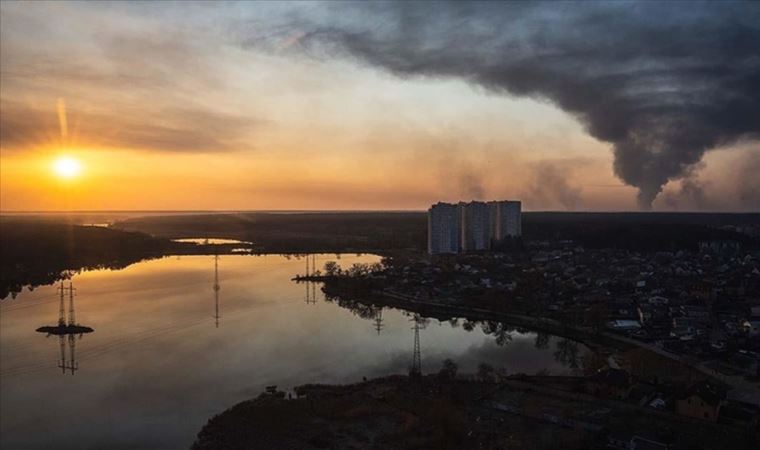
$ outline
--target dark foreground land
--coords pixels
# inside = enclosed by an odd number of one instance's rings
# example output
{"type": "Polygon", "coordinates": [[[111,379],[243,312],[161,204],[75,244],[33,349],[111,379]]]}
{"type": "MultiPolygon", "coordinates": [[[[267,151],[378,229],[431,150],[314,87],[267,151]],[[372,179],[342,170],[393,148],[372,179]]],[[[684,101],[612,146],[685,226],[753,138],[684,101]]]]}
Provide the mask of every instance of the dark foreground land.
{"type": "Polygon", "coordinates": [[[491,374],[456,379],[442,370],[441,374],[422,377],[393,376],[345,386],[306,385],[296,389],[298,396],[292,399],[272,390],[253,400],[242,402],[210,420],[198,435],[192,450],[233,449],[306,449],[329,448],[354,449],[556,449],[609,448],[608,444],[642,439],[670,446],[649,448],[718,449],[749,449],[758,444],[757,436],[741,428],[680,417],[670,413],[651,410],[613,400],[602,400],[584,393],[574,377],[535,377],[519,376],[502,378],[491,374]],[[646,437],[640,436],[641,430],[646,430],[646,437]]]}

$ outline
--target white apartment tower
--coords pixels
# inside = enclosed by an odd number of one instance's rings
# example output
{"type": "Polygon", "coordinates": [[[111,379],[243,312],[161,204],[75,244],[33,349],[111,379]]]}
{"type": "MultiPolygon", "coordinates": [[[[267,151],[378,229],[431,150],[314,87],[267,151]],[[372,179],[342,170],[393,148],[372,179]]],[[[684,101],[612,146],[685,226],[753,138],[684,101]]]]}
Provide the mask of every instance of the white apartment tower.
{"type": "Polygon", "coordinates": [[[496,242],[501,241],[506,238],[513,238],[521,236],[521,201],[494,201],[489,203],[491,219],[491,239],[496,242]]]}
{"type": "Polygon", "coordinates": [[[499,201],[483,202],[473,201],[468,203],[462,202],[454,204],[440,202],[431,206],[428,212],[428,253],[433,254],[454,254],[462,252],[473,252],[489,250],[505,239],[521,237],[521,201],[499,201]]]}
{"type": "Polygon", "coordinates": [[[428,209],[428,251],[430,254],[453,253],[458,253],[460,244],[460,231],[461,221],[458,205],[439,202],[428,209]]]}
{"type": "Polygon", "coordinates": [[[491,241],[490,230],[491,226],[490,209],[488,203],[474,201],[469,203],[460,203],[461,229],[461,251],[466,252],[486,250],[490,248],[491,241]]]}

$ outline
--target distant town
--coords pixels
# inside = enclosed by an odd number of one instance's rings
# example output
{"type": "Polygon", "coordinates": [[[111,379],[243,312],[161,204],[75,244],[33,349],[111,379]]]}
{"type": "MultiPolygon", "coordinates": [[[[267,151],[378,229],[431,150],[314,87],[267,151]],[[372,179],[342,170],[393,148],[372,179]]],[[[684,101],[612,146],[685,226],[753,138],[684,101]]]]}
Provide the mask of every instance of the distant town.
{"type": "MultiPolygon", "coordinates": [[[[728,239],[706,239],[690,250],[646,250],[646,243],[636,243],[619,249],[611,246],[592,248],[570,239],[522,240],[521,202],[515,201],[436,203],[428,209],[428,256],[394,253],[374,267],[355,267],[343,272],[333,266],[321,277],[330,296],[398,308],[441,319],[463,317],[475,320],[491,320],[566,337],[593,347],[601,357],[594,362],[584,361],[584,377],[522,377],[521,389],[552,389],[570,394],[584,392],[616,410],[632,407],[675,420],[694,420],[715,425],[717,433],[757,436],[760,417],[760,254],[756,245],[728,239]]],[[[653,432],[655,425],[622,426],[608,436],[607,446],[614,448],[677,448],[685,442],[653,432]]],[[[506,377],[504,383],[518,383],[514,377],[506,377]]],[[[507,396],[502,389],[491,400],[507,396]]],[[[514,405],[512,412],[527,413],[514,405]]],[[[571,420],[560,414],[555,420],[571,420]]]]}

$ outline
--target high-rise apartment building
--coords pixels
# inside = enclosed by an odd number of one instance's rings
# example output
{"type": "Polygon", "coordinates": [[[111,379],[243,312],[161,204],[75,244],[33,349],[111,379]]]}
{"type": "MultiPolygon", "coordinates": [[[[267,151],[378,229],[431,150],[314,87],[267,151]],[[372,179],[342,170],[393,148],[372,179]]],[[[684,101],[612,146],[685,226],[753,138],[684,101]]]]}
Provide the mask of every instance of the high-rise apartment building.
{"type": "Polygon", "coordinates": [[[461,223],[460,214],[458,205],[439,202],[428,209],[428,251],[430,254],[453,253],[459,253],[461,234],[460,229],[461,223]]]}
{"type": "Polygon", "coordinates": [[[499,242],[507,238],[521,237],[521,201],[489,201],[491,221],[491,239],[495,242],[499,242]]]}
{"type": "Polygon", "coordinates": [[[468,252],[488,250],[505,239],[521,236],[521,203],[517,201],[494,201],[486,203],[473,201],[468,203],[462,202],[454,204],[440,202],[432,206],[428,211],[428,253],[433,254],[468,252]]]}
{"type": "Polygon", "coordinates": [[[474,201],[469,203],[460,203],[461,235],[461,243],[460,248],[462,252],[481,251],[489,249],[491,245],[491,230],[490,208],[488,203],[474,201]]]}

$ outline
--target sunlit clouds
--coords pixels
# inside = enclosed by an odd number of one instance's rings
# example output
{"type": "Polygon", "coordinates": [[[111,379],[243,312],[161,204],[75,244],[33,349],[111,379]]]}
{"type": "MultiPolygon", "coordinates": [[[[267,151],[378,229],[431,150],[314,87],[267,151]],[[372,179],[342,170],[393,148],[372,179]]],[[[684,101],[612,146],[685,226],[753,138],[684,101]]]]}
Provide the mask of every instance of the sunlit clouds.
{"type": "MultiPolygon", "coordinates": [[[[636,210],[636,189],[624,184],[614,173],[611,145],[591,137],[578,119],[541,99],[494,94],[464,79],[436,77],[400,77],[340,53],[308,46],[309,30],[292,17],[330,17],[323,4],[281,5],[269,3],[198,4],[46,3],[2,3],[0,116],[0,205],[4,211],[62,209],[61,179],[71,179],[67,201],[73,209],[420,209],[435,201],[482,198],[521,198],[527,210],[636,210]],[[63,155],[79,163],[59,172],[57,159],[63,155]]],[[[654,209],[752,209],[756,198],[730,173],[734,163],[751,164],[759,152],[755,141],[736,145],[736,150],[710,154],[692,176],[702,193],[671,181],[654,204],[654,209]]]]}

